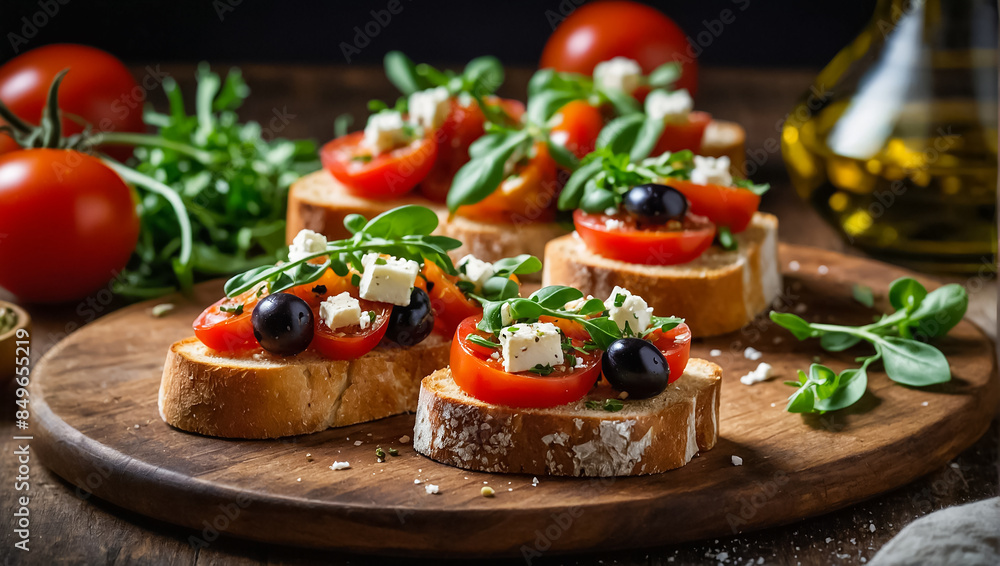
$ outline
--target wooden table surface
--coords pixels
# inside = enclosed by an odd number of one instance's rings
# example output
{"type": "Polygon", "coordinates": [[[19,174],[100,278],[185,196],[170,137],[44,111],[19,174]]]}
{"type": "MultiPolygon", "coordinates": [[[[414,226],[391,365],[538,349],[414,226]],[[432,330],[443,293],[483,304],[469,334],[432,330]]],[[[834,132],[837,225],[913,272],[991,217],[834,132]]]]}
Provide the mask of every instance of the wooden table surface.
{"type": "MultiPolygon", "coordinates": [[[[13,387],[5,387],[0,394],[0,435],[4,457],[0,462],[0,475],[6,486],[0,493],[0,508],[5,509],[2,555],[6,564],[106,563],[171,564],[383,564],[386,558],[344,555],[268,545],[222,537],[199,549],[188,543],[193,531],[154,521],[104,503],[47,471],[35,458],[30,463],[30,492],[11,490],[17,470],[14,435],[25,433],[14,429],[13,387]],[[16,498],[30,495],[30,554],[13,549],[16,498]]],[[[948,465],[911,485],[844,510],[765,531],[669,547],[579,556],[555,556],[534,560],[532,564],[673,564],[718,562],[734,564],[808,564],[817,563],[860,564],[868,561],[883,544],[914,519],[941,508],[986,498],[998,494],[998,449],[1000,445],[1000,423],[995,419],[988,434],[948,465]]],[[[738,121],[748,130],[749,161],[758,167],[752,178],[772,183],[773,189],[765,196],[762,208],[780,216],[782,241],[850,252],[840,238],[796,197],[786,178],[778,144],[781,120],[815,75],[815,71],[736,69],[704,69],[697,106],[720,118],[738,121]]],[[[378,69],[361,68],[246,65],[242,68],[253,92],[240,116],[269,124],[281,137],[312,137],[322,142],[333,137],[333,118],[346,111],[361,121],[369,98],[393,99],[396,94],[378,69]]],[[[32,356],[36,362],[47,349],[71,331],[116,307],[96,301],[59,307],[28,307],[34,321],[32,356]]],[[[973,296],[969,316],[995,334],[996,285],[965,279],[973,296]]],[[[158,65],[134,65],[136,78],[173,76],[189,95],[193,95],[193,65],[158,65]]],[[[511,71],[501,94],[521,98],[529,71],[511,71]]],[[[151,91],[148,100],[163,109],[162,93],[151,91]]]]}

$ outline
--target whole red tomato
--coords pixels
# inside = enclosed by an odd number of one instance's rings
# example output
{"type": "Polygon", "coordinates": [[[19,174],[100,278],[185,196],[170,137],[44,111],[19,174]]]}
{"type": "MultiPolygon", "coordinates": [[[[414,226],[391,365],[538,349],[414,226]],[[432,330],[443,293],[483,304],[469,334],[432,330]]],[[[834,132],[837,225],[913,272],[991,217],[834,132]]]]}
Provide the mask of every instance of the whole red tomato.
{"type": "Polygon", "coordinates": [[[590,75],[597,63],[619,56],[636,60],[646,74],[665,63],[676,61],[682,63],[682,76],[676,84],[676,88],[685,88],[694,96],[697,86],[697,63],[684,32],[670,19],[655,8],[630,1],[604,1],[587,4],[575,10],[553,32],[543,50],[540,67],[590,75]]]}
{"type": "MultiPolygon", "coordinates": [[[[68,116],[73,115],[92,125],[94,131],[113,132],[141,132],[145,130],[142,114],[145,92],[140,88],[127,68],[111,54],[89,46],[66,44],[58,44],[40,47],[21,54],[0,67],[0,100],[19,117],[32,124],[40,123],[48,91],[55,76],[64,69],[70,69],[59,88],[59,105],[64,115],[62,120],[63,136],[81,132],[84,127],[68,116]]],[[[19,147],[9,136],[0,133],[0,154],[15,150],[19,147]]],[[[109,148],[109,154],[121,161],[131,156],[131,149],[126,147],[109,148]]]]}
{"type": "Polygon", "coordinates": [[[11,152],[0,156],[0,285],[24,301],[51,303],[80,299],[104,286],[117,275],[126,264],[137,242],[139,223],[131,191],[120,177],[95,157],[74,151],[51,149],[31,149],[11,152]]]}

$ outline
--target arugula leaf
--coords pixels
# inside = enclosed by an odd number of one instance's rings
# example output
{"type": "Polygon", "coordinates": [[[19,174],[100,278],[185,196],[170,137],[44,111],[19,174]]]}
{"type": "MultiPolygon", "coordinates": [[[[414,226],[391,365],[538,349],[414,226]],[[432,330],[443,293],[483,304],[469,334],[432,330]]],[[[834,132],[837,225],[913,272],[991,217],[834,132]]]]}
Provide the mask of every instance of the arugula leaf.
{"type": "Polygon", "coordinates": [[[480,157],[472,159],[460,168],[453,180],[452,185],[447,196],[448,211],[455,212],[460,206],[478,203],[494,192],[504,179],[504,166],[518,147],[531,139],[527,132],[521,131],[507,137],[502,143],[490,149],[480,157]]]}
{"type": "Polygon", "coordinates": [[[384,66],[387,77],[391,83],[405,95],[409,95],[415,92],[429,88],[433,86],[427,78],[417,73],[416,66],[406,55],[399,51],[390,51],[385,55],[384,62],[384,66]]]}
{"type": "Polygon", "coordinates": [[[566,303],[582,298],[584,296],[582,292],[576,288],[564,286],[552,285],[540,289],[530,295],[530,299],[549,309],[562,309],[566,303]]]}
{"type": "Polygon", "coordinates": [[[368,236],[389,239],[398,239],[408,236],[428,236],[437,228],[439,221],[437,214],[428,208],[416,205],[404,205],[382,213],[368,221],[360,231],[368,236]]]}
{"type": "Polygon", "coordinates": [[[738,244],[731,231],[728,226],[718,226],[716,239],[721,248],[728,251],[736,250],[738,248],[738,244]]]}
{"type": "Polygon", "coordinates": [[[639,161],[648,157],[656,146],[665,128],[665,123],[663,119],[657,119],[646,117],[643,121],[629,152],[630,158],[634,161],[639,161]]]}
{"type": "Polygon", "coordinates": [[[510,258],[504,258],[493,263],[494,274],[508,276],[512,274],[524,274],[535,273],[542,270],[542,263],[538,258],[529,254],[523,254],[510,258]]]}
{"type": "Polygon", "coordinates": [[[936,348],[926,343],[900,337],[888,336],[875,343],[882,357],[886,372],[891,379],[897,382],[917,387],[947,382],[951,379],[950,367],[944,355],[936,348]]]}
{"type": "Polygon", "coordinates": [[[628,155],[636,140],[645,121],[644,115],[638,114],[629,114],[615,119],[607,124],[598,135],[596,142],[596,149],[606,149],[615,154],[623,154],[628,155]]]}

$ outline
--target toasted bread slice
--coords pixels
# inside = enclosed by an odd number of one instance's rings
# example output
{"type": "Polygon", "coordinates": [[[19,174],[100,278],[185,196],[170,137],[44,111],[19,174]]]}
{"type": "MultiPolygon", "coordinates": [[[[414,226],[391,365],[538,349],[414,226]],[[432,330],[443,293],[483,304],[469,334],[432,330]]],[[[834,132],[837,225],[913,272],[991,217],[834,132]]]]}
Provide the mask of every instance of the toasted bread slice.
{"type": "Polygon", "coordinates": [[[731,166],[734,173],[742,177],[746,176],[745,168],[746,158],[745,143],[746,133],[741,126],[733,122],[713,120],[706,129],[702,142],[701,155],[715,157],[726,156],[730,158],[731,166]]]}
{"type": "Polygon", "coordinates": [[[435,460],[466,469],[488,472],[541,474],[567,476],[627,476],[659,473],[685,465],[699,452],[715,447],[718,435],[718,416],[722,370],[718,365],[701,359],[691,359],[683,376],[653,399],[625,401],[622,411],[612,412],[585,407],[588,400],[602,401],[617,394],[605,385],[599,386],[585,398],[571,404],[545,409],[529,409],[490,405],[466,394],[456,384],[449,369],[440,370],[422,380],[414,436],[414,450],[435,460]]]}
{"type": "Polygon", "coordinates": [[[365,422],[416,410],[420,379],[449,363],[450,341],[432,335],[418,345],[406,348],[382,345],[354,361],[334,361],[308,351],[291,358],[261,354],[236,357],[221,354],[209,349],[194,337],[176,342],[170,347],[165,364],[159,394],[159,412],[164,421],[177,428],[210,436],[253,439],[273,438],[317,432],[329,428],[365,422]]]}
{"type": "Polygon", "coordinates": [[[610,259],[592,253],[575,233],[552,241],[547,245],[542,284],[572,286],[600,298],[608,298],[616,285],[629,289],[633,293],[642,296],[657,314],[683,317],[696,337],[714,336],[738,330],[770,305],[780,292],[781,279],[777,262],[777,219],[773,215],[757,212],[747,230],[737,235],[738,251],[726,251],[714,246],[693,262],[670,266],[638,265],[610,259]]]}

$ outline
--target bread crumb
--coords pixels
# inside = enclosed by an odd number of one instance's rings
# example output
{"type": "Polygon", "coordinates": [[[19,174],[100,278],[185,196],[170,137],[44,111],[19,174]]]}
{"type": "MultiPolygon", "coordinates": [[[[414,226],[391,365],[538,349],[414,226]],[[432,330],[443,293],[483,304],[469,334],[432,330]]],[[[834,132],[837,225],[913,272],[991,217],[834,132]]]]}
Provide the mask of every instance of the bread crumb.
{"type": "Polygon", "coordinates": [[[922,404],[920,405],[925,407],[929,405],[929,402],[926,401],[921,403],[922,404]]]}
{"type": "Polygon", "coordinates": [[[761,361],[756,369],[748,373],[740,378],[741,383],[749,386],[766,380],[772,376],[772,365],[761,361]]]}
{"type": "Polygon", "coordinates": [[[799,262],[794,260],[790,262],[789,262],[788,266],[791,271],[799,271],[800,267],[801,267],[799,262]]]}
{"type": "Polygon", "coordinates": [[[161,318],[165,316],[175,309],[175,305],[171,303],[164,303],[153,306],[151,310],[151,315],[156,318],[161,318]]]}
{"type": "Polygon", "coordinates": [[[618,398],[621,400],[624,400],[628,398],[628,393],[627,391],[623,391],[619,394],[618,398]]]}
{"type": "Polygon", "coordinates": [[[537,477],[533,477],[532,482],[532,486],[535,487],[540,483],[538,478],[537,477]]]}
{"type": "Polygon", "coordinates": [[[754,361],[759,360],[763,356],[762,352],[752,347],[747,347],[744,351],[744,358],[754,361]]]}
{"type": "Polygon", "coordinates": [[[140,427],[140,425],[139,424],[135,424],[134,427],[135,429],[139,429],[140,427]]]}
{"type": "Polygon", "coordinates": [[[722,355],[722,350],[718,349],[712,349],[710,352],[710,356],[713,357],[717,357],[722,355]]]}
{"type": "Polygon", "coordinates": [[[358,440],[360,441],[355,441],[354,444],[356,446],[361,446],[363,443],[363,441],[362,441],[358,440]]]}
{"type": "Polygon", "coordinates": [[[406,435],[403,436],[399,438],[399,440],[400,443],[407,443],[411,440],[410,436],[406,435]]]}
{"type": "Polygon", "coordinates": [[[732,465],[737,466],[742,466],[743,464],[743,459],[738,456],[735,455],[731,456],[732,465]]]}
{"type": "Polygon", "coordinates": [[[484,497],[493,497],[495,493],[494,489],[490,487],[486,486],[484,486],[481,490],[481,495],[484,497]]]}
{"type": "Polygon", "coordinates": [[[341,462],[335,461],[330,467],[331,470],[336,471],[348,469],[350,468],[349,462],[341,462]]]}
{"type": "Polygon", "coordinates": [[[817,273],[821,275],[825,275],[829,273],[829,268],[825,265],[819,265],[817,269],[817,273]]]}
{"type": "Polygon", "coordinates": [[[874,532],[873,533],[876,531],[876,527],[872,522],[869,527],[870,532],[874,532]]]}
{"type": "Polygon", "coordinates": [[[512,488],[508,488],[508,492],[512,492],[513,490],[512,488]]]}
{"type": "Polygon", "coordinates": [[[301,476],[299,479],[298,477],[296,481],[298,482],[301,482],[302,480],[301,476]]]}
{"type": "Polygon", "coordinates": [[[414,484],[418,484],[422,483],[421,480],[417,479],[414,479],[414,484]]]}
{"type": "Polygon", "coordinates": [[[425,490],[427,494],[438,494],[440,493],[439,488],[440,487],[434,484],[428,484],[426,485],[425,486],[425,490]]]}

